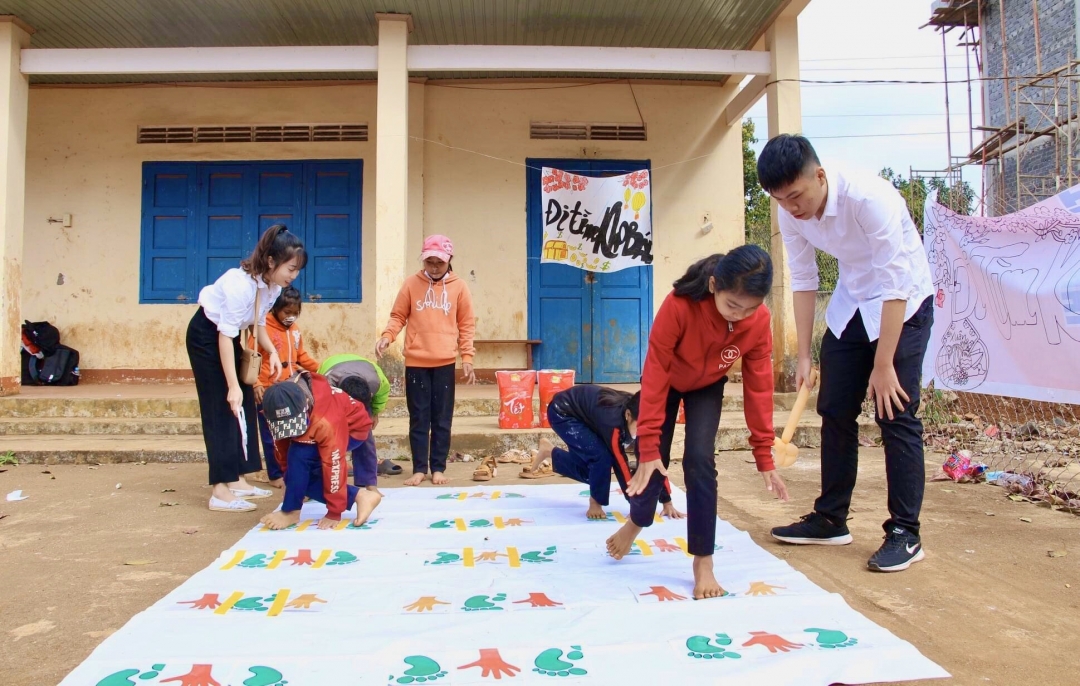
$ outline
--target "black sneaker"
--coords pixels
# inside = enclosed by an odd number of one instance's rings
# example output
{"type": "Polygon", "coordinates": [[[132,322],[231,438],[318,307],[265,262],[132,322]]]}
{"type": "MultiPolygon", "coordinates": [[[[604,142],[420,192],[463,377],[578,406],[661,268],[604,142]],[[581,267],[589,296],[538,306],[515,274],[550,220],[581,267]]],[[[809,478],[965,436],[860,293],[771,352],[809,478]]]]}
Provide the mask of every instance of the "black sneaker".
{"type": "Polygon", "coordinates": [[[800,521],[791,525],[773,528],[771,533],[774,538],[787,543],[807,545],[830,545],[834,546],[851,544],[853,539],[845,523],[838,526],[821,514],[814,512],[802,517],[800,521]]]}
{"type": "Polygon", "coordinates": [[[912,534],[898,525],[886,534],[884,542],[877,552],[869,559],[867,565],[870,570],[882,572],[896,572],[905,570],[914,563],[923,560],[925,556],[923,548],[919,537],[912,534]]]}

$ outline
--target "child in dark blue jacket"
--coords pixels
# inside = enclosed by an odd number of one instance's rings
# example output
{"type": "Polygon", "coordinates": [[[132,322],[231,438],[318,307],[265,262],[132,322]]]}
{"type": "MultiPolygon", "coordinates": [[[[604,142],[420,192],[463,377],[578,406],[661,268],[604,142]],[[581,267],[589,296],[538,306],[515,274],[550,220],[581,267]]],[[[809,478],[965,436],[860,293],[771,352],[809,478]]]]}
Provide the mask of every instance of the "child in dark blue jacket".
{"type": "MultiPolygon", "coordinates": [[[[536,478],[544,476],[541,465],[550,458],[555,473],[590,485],[590,500],[587,517],[591,519],[606,519],[604,509],[609,503],[612,468],[624,493],[636,467],[636,450],[632,450],[636,439],[638,410],[640,393],[631,394],[606,387],[584,384],[560,392],[555,395],[548,407],[548,418],[552,429],[566,443],[568,450],[554,447],[547,439],[541,439],[539,449],[531,465],[523,469],[522,478],[536,478]]],[[[660,496],[664,516],[680,519],[685,516],[673,507],[670,497],[670,487],[666,484],[660,496]]],[[[640,514],[651,523],[656,510],[640,514]]]]}

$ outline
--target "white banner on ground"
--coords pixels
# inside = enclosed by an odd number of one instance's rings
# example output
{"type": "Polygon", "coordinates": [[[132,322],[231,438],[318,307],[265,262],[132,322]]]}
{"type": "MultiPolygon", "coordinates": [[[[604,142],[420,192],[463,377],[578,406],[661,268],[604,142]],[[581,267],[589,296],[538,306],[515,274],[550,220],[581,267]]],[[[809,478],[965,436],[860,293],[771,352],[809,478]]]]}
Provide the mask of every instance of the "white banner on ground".
{"type": "Polygon", "coordinates": [[[970,217],[957,214],[928,198],[926,203],[924,241],[935,282],[934,325],[924,364],[924,383],[935,380],[935,387],[1051,402],[1080,403],[1080,185],[1028,208],[1002,217],[970,217]]]}
{"type": "Polygon", "coordinates": [[[652,191],[648,169],[613,177],[589,177],[544,166],[542,172],[541,187],[543,233],[542,262],[563,264],[594,272],[613,272],[628,268],[650,265],[653,259],[652,248],[651,203],[652,191]]]}

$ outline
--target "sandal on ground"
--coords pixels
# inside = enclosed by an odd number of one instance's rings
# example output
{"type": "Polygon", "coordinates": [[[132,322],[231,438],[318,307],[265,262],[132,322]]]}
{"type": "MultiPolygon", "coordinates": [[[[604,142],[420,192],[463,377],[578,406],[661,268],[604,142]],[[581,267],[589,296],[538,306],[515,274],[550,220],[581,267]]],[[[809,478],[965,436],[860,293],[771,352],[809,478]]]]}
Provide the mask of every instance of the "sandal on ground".
{"type": "Polygon", "coordinates": [[[516,449],[512,449],[505,452],[497,458],[497,462],[505,464],[511,463],[520,464],[531,464],[532,458],[529,454],[522,450],[516,449]]]}
{"type": "Polygon", "coordinates": [[[549,462],[545,461],[534,471],[524,467],[519,475],[520,478],[527,479],[537,479],[551,477],[555,475],[552,467],[549,462]]]}
{"type": "Polygon", "coordinates": [[[270,479],[266,470],[260,470],[260,471],[252,473],[245,475],[245,478],[250,482],[269,483],[270,479]]]}
{"type": "Polygon", "coordinates": [[[384,476],[401,474],[403,470],[401,466],[393,463],[391,460],[382,460],[378,465],[377,471],[378,475],[384,476]]]}
{"type": "Polygon", "coordinates": [[[245,500],[239,499],[231,501],[225,501],[212,496],[209,501],[209,508],[211,511],[228,512],[232,512],[236,513],[253,511],[257,509],[256,505],[245,500]]]}
{"type": "Polygon", "coordinates": [[[478,482],[487,482],[497,475],[497,463],[494,457],[486,457],[473,473],[472,480],[478,482]]]}
{"type": "Polygon", "coordinates": [[[231,493],[236,497],[251,500],[267,498],[273,495],[272,491],[255,487],[249,490],[230,489],[231,493]]]}

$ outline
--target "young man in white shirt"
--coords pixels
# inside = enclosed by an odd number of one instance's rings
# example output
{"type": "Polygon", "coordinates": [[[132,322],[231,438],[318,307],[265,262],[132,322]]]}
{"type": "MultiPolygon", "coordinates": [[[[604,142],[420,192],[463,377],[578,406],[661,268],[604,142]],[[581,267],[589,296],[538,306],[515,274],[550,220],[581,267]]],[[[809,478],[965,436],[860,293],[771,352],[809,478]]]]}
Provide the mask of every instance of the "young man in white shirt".
{"type": "Polygon", "coordinates": [[[811,344],[818,276],[815,247],[838,258],[839,279],[826,313],[828,329],[821,344],[821,383],[817,409],[822,418],[822,491],[812,512],[793,525],[772,529],[775,539],[794,544],[844,545],[853,541],[846,524],[858,463],[858,417],[868,389],[875,402],[885,453],[890,519],[885,522],[885,543],[867,562],[871,571],[900,572],[924,557],[919,531],[919,514],[923,498],[925,476],[922,423],[916,416],[920,401],[921,371],[933,319],[931,274],[923,244],[902,197],[888,181],[874,176],[826,172],[807,138],[784,134],[769,140],[758,160],[760,185],[779,203],[779,223],[791,271],[798,345],[797,388],[807,379],[811,365],[811,344]]]}

